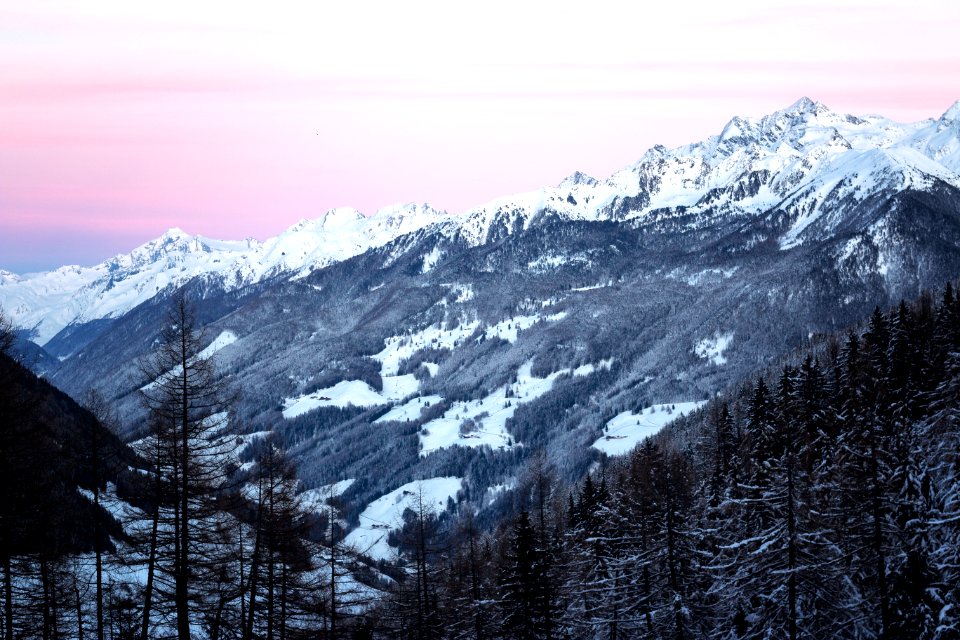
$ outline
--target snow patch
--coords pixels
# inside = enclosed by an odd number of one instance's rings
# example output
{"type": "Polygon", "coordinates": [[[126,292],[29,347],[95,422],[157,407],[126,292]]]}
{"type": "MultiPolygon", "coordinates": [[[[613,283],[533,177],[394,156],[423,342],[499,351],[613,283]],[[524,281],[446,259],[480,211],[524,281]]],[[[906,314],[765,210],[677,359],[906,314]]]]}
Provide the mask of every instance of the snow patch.
{"type": "Polygon", "coordinates": [[[727,269],[720,269],[716,268],[710,269],[706,269],[690,275],[686,279],[688,286],[697,286],[705,282],[714,281],[721,279],[727,279],[733,276],[739,268],[737,266],[727,269]]]}
{"type": "Polygon", "coordinates": [[[727,360],[723,354],[728,347],[733,338],[733,332],[724,334],[716,334],[711,338],[706,338],[697,343],[694,347],[694,351],[698,357],[706,359],[711,361],[718,366],[726,364],[727,360]]]}
{"type": "Polygon", "coordinates": [[[376,419],[373,423],[389,422],[393,421],[402,422],[411,422],[419,419],[423,409],[443,401],[442,396],[433,395],[429,396],[423,396],[414,398],[402,405],[395,407],[381,417],[376,419]]]}
{"type": "Polygon", "coordinates": [[[300,495],[301,502],[306,509],[315,512],[320,512],[325,511],[328,507],[328,501],[341,495],[355,483],[356,479],[351,478],[339,481],[334,483],[303,491],[300,495]]]}
{"type": "Polygon", "coordinates": [[[567,262],[567,257],[560,255],[543,255],[532,261],[528,262],[527,267],[530,270],[539,272],[551,270],[561,266],[567,262]]]}
{"type": "Polygon", "coordinates": [[[432,270],[438,263],[444,255],[439,247],[434,247],[431,251],[424,255],[422,259],[422,264],[421,273],[424,274],[432,270]]]}
{"type": "Polygon", "coordinates": [[[199,354],[199,358],[204,359],[209,358],[222,349],[236,342],[238,338],[232,331],[223,331],[204,349],[199,354]]]}
{"type": "Polygon", "coordinates": [[[537,399],[551,390],[556,379],[565,374],[588,375],[603,365],[585,365],[574,370],[564,370],[552,373],[543,379],[531,375],[532,363],[527,363],[518,370],[515,382],[502,386],[487,396],[477,400],[455,402],[442,416],[424,424],[420,432],[420,455],[425,456],[433,451],[452,446],[470,447],[487,446],[496,449],[504,449],[514,446],[520,446],[506,429],[506,423],[514,414],[518,406],[537,399]]]}
{"type": "Polygon", "coordinates": [[[500,338],[512,343],[516,342],[520,331],[528,329],[541,320],[548,322],[556,322],[561,320],[567,316],[566,311],[547,316],[534,315],[524,316],[520,316],[504,320],[486,329],[485,336],[487,339],[500,338]]]}
{"type": "Polygon", "coordinates": [[[429,348],[438,349],[445,348],[452,349],[456,347],[476,330],[479,325],[479,320],[467,323],[463,323],[452,329],[444,329],[439,325],[433,325],[419,332],[386,338],[384,350],[370,357],[381,363],[383,375],[396,375],[399,368],[400,363],[418,351],[429,348]]]}
{"type": "Polygon", "coordinates": [[[619,414],[606,423],[604,435],[592,444],[592,447],[612,456],[629,453],[643,440],[656,434],[665,426],[680,416],[690,413],[706,403],[703,401],[654,405],[636,414],[629,410],[619,414]]]}
{"type": "Polygon", "coordinates": [[[614,358],[610,358],[601,361],[596,364],[588,364],[582,365],[576,368],[572,372],[574,376],[584,377],[592,374],[597,371],[604,370],[609,370],[614,362],[614,358]]]}
{"type": "Polygon", "coordinates": [[[358,551],[376,560],[388,560],[396,557],[397,551],[387,543],[387,537],[390,531],[400,528],[403,524],[403,513],[407,508],[417,511],[421,504],[427,513],[440,513],[446,510],[448,500],[455,497],[462,487],[462,477],[441,477],[407,483],[371,502],[359,516],[359,526],[346,536],[344,543],[358,551]]]}
{"type": "Polygon", "coordinates": [[[608,281],[605,283],[600,283],[593,285],[586,286],[573,288],[571,291],[576,292],[584,292],[609,287],[613,285],[613,281],[608,281]]]}
{"type": "Polygon", "coordinates": [[[284,399],[283,417],[287,419],[294,418],[321,407],[370,407],[400,401],[417,392],[419,384],[413,373],[401,376],[383,376],[383,392],[376,391],[365,382],[357,380],[341,381],[332,387],[324,388],[302,396],[284,399]]]}
{"type": "MultiPolygon", "coordinates": [[[[238,338],[232,331],[222,331],[207,347],[202,350],[193,358],[189,361],[192,363],[198,359],[203,360],[209,359],[219,351],[228,346],[236,342],[238,338]]],[[[178,366],[162,375],[158,380],[155,380],[141,387],[141,391],[146,391],[152,389],[156,386],[160,379],[168,379],[179,375],[182,371],[182,366],[178,366]]]]}

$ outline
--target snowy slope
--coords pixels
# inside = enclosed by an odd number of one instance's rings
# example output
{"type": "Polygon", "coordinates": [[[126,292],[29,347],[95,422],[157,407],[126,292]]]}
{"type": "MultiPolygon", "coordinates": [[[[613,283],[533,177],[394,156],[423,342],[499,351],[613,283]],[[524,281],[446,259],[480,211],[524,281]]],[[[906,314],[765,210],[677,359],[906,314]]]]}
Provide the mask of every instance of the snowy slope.
{"type": "Polygon", "coordinates": [[[697,402],[684,402],[653,405],[637,414],[630,411],[623,412],[609,420],[604,430],[605,434],[591,446],[611,456],[628,454],[643,440],[656,434],[665,426],[680,416],[690,413],[706,403],[702,401],[697,402]]]}
{"type": "MultiPolygon", "coordinates": [[[[336,208],[317,220],[302,220],[279,235],[266,241],[223,242],[189,235],[176,228],[130,252],[93,267],[65,267],[49,272],[21,276],[0,270],[0,304],[19,326],[34,330],[33,338],[41,346],[68,324],[119,316],[166,288],[200,276],[214,278],[227,290],[286,272],[295,278],[428,227],[440,234],[476,246],[530,227],[547,214],[574,220],[645,220],[658,216],[703,214],[707,220],[781,210],[789,216],[790,224],[779,243],[787,251],[836,226],[850,205],[876,194],[911,188],[925,189],[937,181],[960,187],[960,101],[938,118],[904,125],[879,116],[853,116],[836,113],[805,97],[785,109],[757,119],[733,117],[716,137],[673,149],[655,145],[634,164],[601,181],[577,172],[553,187],[497,199],[457,216],[446,216],[426,205],[396,205],[367,218],[352,208],[336,208]]],[[[427,272],[446,256],[436,247],[423,256],[422,271],[427,272]]]]}
{"type": "Polygon", "coordinates": [[[389,546],[387,539],[390,532],[403,526],[403,514],[406,509],[411,509],[417,512],[422,508],[425,514],[439,514],[446,510],[448,500],[455,497],[462,487],[462,478],[454,477],[441,477],[407,483],[371,502],[359,516],[360,522],[357,528],[350,532],[344,541],[347,546],[376,560],[389,560],[396,557],[396,550],[389,546]]]}
{"type": "Polygon", "coordinates": [[[343,208],[331,210],[318,220],[302,220],[279,235],[261,243],[253,239],[234,242],[219,241],[190,235],[179,229],[171,229],[159,238],[93,267],[66,266],[53,271],[20,276],[6,271],[0,272],[0,304],[18,326],[34,330],[33,340],[42,346],[68,324],[120,316],[170,286],[179,286],[193,278],[203,276],[217,278],[225,289],[233,289],[284,272],[300,273],[346,259],[440,220],[443,214],[425,205],[399,205],[382,209],[369,219],[353,209],[343,208]]]}

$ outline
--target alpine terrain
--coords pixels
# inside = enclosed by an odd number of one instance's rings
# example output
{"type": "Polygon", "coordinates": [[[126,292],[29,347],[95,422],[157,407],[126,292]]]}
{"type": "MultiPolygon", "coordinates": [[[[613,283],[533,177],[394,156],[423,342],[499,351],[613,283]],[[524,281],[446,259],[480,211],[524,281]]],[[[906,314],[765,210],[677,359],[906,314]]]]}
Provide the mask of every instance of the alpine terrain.
{"type": "MultiPolygon", "coordinates": [[[[341,544],[366,559],[346,573],[355,592],[387,591],[416,574],[416,595],[397,589],[372,619],[398,637],[444,637],[441,610],[427,584],[452,602],[474,602],[460,637],[687,637],[724,624],[742,637],[761,637],[771,627],[796,630],[833,596],[810,594],[794,581],[759,584],[735,565],[781,543],[777,528],[793,497],[768,513],[736,511],[763,494],[767,472],[787,478],[786,461],[827,462],[823,441],[759,446],[756,435],[723,451],[739,459],[714,466],[721,402],[731,425],[781,424],[793,387],[769,389],[756,379],[786,366],[782,385],[801,385],[816,360],[835,364],[836,380],[815,392],[849,422],[848,375],[879,375],[888,364],[864,364],[837,346],[873,315],[864,351],[895,343],[896,309],[929,320],[928,335],[917,329],[915,353],[950,353],[929,296],[960,275],[960,101],[937,119],[903,125],[880,116],[844,115],[806,98],[760,119],[734,117],[714,137],[671,150],[657,145],[604,181],[576,172],[556,186],[501,198],[456,216],[413,203],[388,207],[369,217],[345,207],[299,222],[271,240],[217,241],[175,230],[99,265],[20,275],[0,270],[0,305],[17,328],[19,359],[45,380],[78,400],[95,390],[116,412],[118,434],[143,460],[162,435],[155,416],[169,410],[166,390],[202,362],[214,368],[197,374],[216,390],[216,407],[197,418],[193,437],[218,451],[231,444],[230,480],[263,508],[265,469],[297,468],[296,494],[314,516],[314,538],[342,531],[341,544]],[[469,531],[460,570],[486,552],[488,574],[476,569],[474,585],[443,583],[440,552],[427,550],[425,527],[438,539],[469,531]],[[621,531],[611,513],[639,522],[645,512],[682,528],[686,547],[662,549],[677,565],[660,565],[659,529],[621,531]],[[748,521],[744,532],[704,524],[695,545],[686,520],[699,496],[711,500],[709,518],[748,521]],[[197,329],[192,358],[163,359],[174,333],[197,329]],[[532,595],[522,581],[547,584],[560,575],[586,589],[532,595]],[[758,595],[725,609],[723,623],[700,612],[756,587],[758,595]],[[628,556],[602,544],[621,535],[650,547],[628,556]],[[550,544],[570,563],[563,569],[544,564],[550,544]],[[691,567],[709,552],[717,560],[694,578],[691,567]],[[745,451],[772,461],[763,470],[744,461],[745,451]],[[474,541],[499,527],[502,536],[475,550],[474,541]],[[418,632],[401,620],[416,601],[418,632]],[[728,477],[742,462],[749,477],[728,477]],[[498,583],[497,597],[477,590],[498,583]],[[654,607],[656,592],[674,594],[654,607]],[[284,450],[282,462],[262,456],[284,450]],[[536,621],[515,616],[536,609],[536,621]]],[[[872,519],[845,521],[893,568],[893,552],[871,535],[906,515],[884,500],[877,468],[860,502],[872,506],[872,519]]],[[[872,637],[894,627],[895,589],[883,580],[879,628],[856,617],[875,592],[844,584],[850,637],[872,637]]],[[[831,547],[824,564],[861,561],[831,541],[822,522],[791,554],[831,547]]],[[[756,570],[805,578],[794,558],[756,570]]],[[[140,512],[137,534],[149,531],[150,501],[131,502],[140,512]]],[[[808,506],[826,486],[797,480],[808,506]]],[[[175,565],[164,589],[186,588],[186,573],[175,565]]],[[[952,317],[955,302],[949,293],[937,317],[952,317]]],[[[131,475],[150,475],[150,464],[129,463],[131,475]]],[[[357,595],[342,615],[365,611],[357,595]]],[[[865,457],[877,441],[856,441],[865,457]]],[[[887,573],[874,562],[870,580],[887,573]]],[[[226,487],[204,479],[214,495],[226,487]]],[[[333,566],[336,550],[319,553],[333,566]]],[[[194,468],[172,459],[171,470],[194,468]]],[[[902,491],[924,490],[903,480],[902,491]]],[[[813,634],[841,633],[818,626],[813,634]]]]}

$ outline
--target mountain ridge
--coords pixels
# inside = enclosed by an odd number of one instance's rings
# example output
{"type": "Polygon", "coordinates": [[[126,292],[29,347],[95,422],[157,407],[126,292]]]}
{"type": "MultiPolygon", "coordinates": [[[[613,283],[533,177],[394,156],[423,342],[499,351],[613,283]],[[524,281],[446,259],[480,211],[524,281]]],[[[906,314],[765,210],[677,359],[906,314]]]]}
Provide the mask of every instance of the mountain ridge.
{"type": "MultiPolygon", "coordinates": [[[[656,144],[640,160],[601,181],[577,171],[556,186],[497,198],[455,217],[424,204],[387,205],[368,218],[349,206],[331,209],[318,219],[302,219],[268,240],[215,240],[174,228],[130,251],[91,267],[66,266],[47,272],[19,275],[4,271],[0,276],[0,302],[38,345],[43,345],[68,325],[121,315],[167,287],[179,285],[194,277],[217,278],[227,288],[236,288],[288,271],[298,276],[348,258],[427,227],[436,227],[447,235],[459,235],[471,246],[490,242],[492,229],[524,229],[546,211],[577,220],[635,219],[659,210],[709,207],[735,213],[753,213],[782,203],[791,204],[810,196],[819,176],[822,189],[832,179],[831,170],[846,161],[856,165],[833,172],[846,176],[883,167],[901,168],[904,182],[932,177],[960,186],[960,100],[939,117],[905,125],[877,116],[854,116],[835,113],[821,103],[803,97],[790,106],[760,118],[732,117],[717,136],[671,149],[656,144]]],[[[799,232],[782,244],[786,249],[798,241],[799,232]]],[[[804,202],[795,208],[802,219],[804,202]]],[[[891,178],[892,170],[876,178],[891,178]]]]}
{"type": "MultiPolygon", "coordinates": [[[[302,219],[268,240],[213,240],[174,228],[130,251],[91,267],[65,266],[51,271],[22,275],[0,272],[0,303],[41,347],[69,325],[119,316],[170,286],[178,286],[195,277],[214,278],[227,288],[237,288],[290,271],[294,278],[430,227],[447,236],[459,236],[471,247],[491,241],[498,233],[524,229],[548,212],[573,220],[638,219],[659,212],[708,208],[719,215],[751,214],[783,204],[800,220],[807,220],[811,209],[822,209],[828,195],[835,199],[849,194],[836,192],[838,183],[854,174],[875,173],[874,181],[895,180],[899,169],[903,182],[935,178],[960,187],[960,100],[937,118],[903,125],[879,116],[854,116],[835,113],[822,104],[804,97],[786,108],[760,118],[732,117],[717,136],[671,149],[656,144],[636,162],[601,181],[577,171],[554,187],[501,197],[454,216],[425,205],[411,203],[386,206],[368,218],[349,206],[331,209],[318,219],[302,219]]],[[[868,193],[878,187],[861,181],[847,189],[868,193]]],[[[781,244],[786,250],[801,240],[802,228],[781,244]]]]}

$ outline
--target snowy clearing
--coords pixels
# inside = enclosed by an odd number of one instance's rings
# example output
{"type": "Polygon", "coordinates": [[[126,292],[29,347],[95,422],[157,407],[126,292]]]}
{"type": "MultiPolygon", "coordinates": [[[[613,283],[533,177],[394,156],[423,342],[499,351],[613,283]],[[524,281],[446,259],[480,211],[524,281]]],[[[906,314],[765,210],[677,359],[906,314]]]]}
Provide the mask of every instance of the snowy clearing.
{"type": "Polygon", "coordinates": [[[442,396],[432,395],[430,396],[416,397],[404,404],[393,408],[387,413],[374,421],[374,424],[384,422],[396,421],[403,422],[409,422],[417,420],[420,416],[423,409],[433,405],[443,400],[442,396]]]}
{"type": "Polygon", "coordinates": [[[407,335],[390,337],[385,340],[385,349],[371,357],[381,363],[383,375],[396,375],[401,362],[420,350],[430,348],[438,349],[445,348],[453,349],[474,332],[479,325],[479,320],[468,323],[460,324],[455,328],[447,330],[437,325],[433,325],[421,331],[407,335]]]}
{"type": "Polygon", "coordinates": [[[704,401],[654,405],[638,414],[628,411],[619,414],[610,420],[605,427],[605,435],[592,444],[592,447],[612,456],[629,453],[643,440],[658,433],[663,427],[680,416],[690,413],[703,405],[704,401]]]}
{"type": "MultiPolygon", "coordinates": [[[[382,364],[381,372],[385,376],[393,376],[398,372],[400,363],[418,351],[425,349],[454,349],[475,332],[480,325],[478,320],[465,322],[451,329],[445,329],[438,325],[433,325],[421,331],[401,336],[394,336],[386,339],[384,349],[371,357],[382,364]]],[[[566,312],[546,316],[536,315],[514,317],[499,322],[487,328],[484,333],[485,339],[500,338],[515,343],[519,331],[530,328],[539,321],[556,322],[566,317],[566,312]]]]}
{"type": "Polygon", "coordinates": [[[236,342],[238,338],[232,331],[223,331],[204,349],[199,354],[200,359],[207,359],[224,348],[236,342]]]}
{"type": "Polygon", "coordinates": [[[706,338],[697,343],[693,349],[698,357],[710,360],[716,365],[720,366],[726,364],[727,360],[723,354],[733,339],[733,333],[719,334],[719,333],[710,338],[706,338]]]}
{"type": "Polygon", "coordinates": [[[485,336],[487,339],[498,338],[503,339],[511,343],[516,342],[520,331],[528,329],[541,320],[548,322],[555,322],[561,320],[567,316],[566,311],[548,316],[533,315],[527,316],[519,316],[502,321],[486,329],[485,336]]]}
{"type": "Polygon", "coordinates": [[[603,288],[611,287],[613,284],[612,280],[605,283],[601,283],[580,287],[576,287],[570,290],[576,292],[583,292],[595,290],[603,288]]]}
{"type": "Polygon", "coordinates": [[[387,544],[387,536],[391,530],[400,528],[404,522],[402,516],[405,509],[410,508],[416,510],[421,496],[425,510],[435,513],[440,513],[446,510],[448,498],[455,498],[462,487],[462,478],[454,477],[441,477],[407,483],[370,503],[359,516],[360,524],[346,536],[344,543],[376,560],[388,560],[395,557],[396,551],[387,544]]]}
{"type": "MultiPolygon", "coordinates": [[[[236,342],[238,338],[232,331],[223,331],[205,348],[198,353],[196,357],[189,361],[193,362],[197,359],[204,360],[208,359],[224,348],[236,342]]],[[[164,374],[161,378],[180,375],[182,367],[178,366],[164,374]]],[[[146,391],[156,387],[159,378],[141,387],[141,391],[146,391]]]]}
{"type": "Polygon", "coordinates": [[[345,407],[349,406],[370,407],[400,401],[418,391],[418,382],[412,373],[401,376],[383,376],[383,392],[378,392],[366,383],[358,380],[342,381],[331,387],[318,390],[312,393],[294,398],[284,399],[283,418],[291,419],[321,407],[345,407]]]}
{"type": "Polygon", "coordinates": [[[300,499],[304,507],[309,510],[315,512],[323,511],[327,509],[327,503],[330,499],[338,497],[344,493],[348,488],[354,484],[355,479],[351,478],[304,491],[300,495],[300,499]]]}
{"type": "Polygon", "coordinates": [[[423,255],[421,273],[427,273],[433,269],[443,257],[443,253],[439,247],[434,247],[431,251],[423,255]]]}
{"type": "Polygon", "coordinates": [[[506,428],[506,423],[512,416],[519,405],[532,401],[550,391],[555,380],[564,374],[589,375],[597,368],[605,365],[585,365],[573,370],[556,371],[545,378],[538,378],[531,375],[532,363],[527,363],[518,370],[516,382],[501,387],[482,399],[454,403],[442,416],[425,424],[420,433],[421,457],[433,451],[451,446],[474,447],[486,445],[500,449],[516,445],[506,428]]]}

